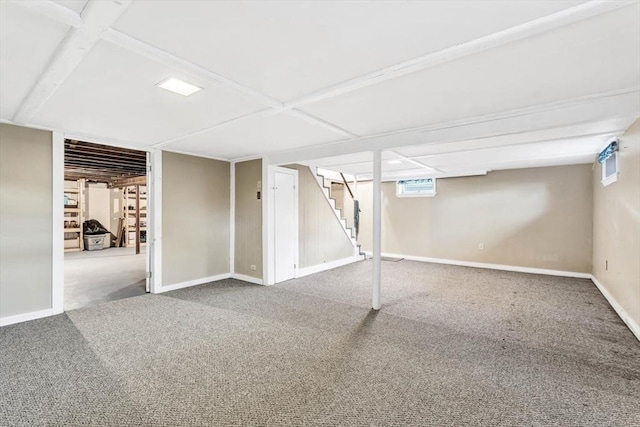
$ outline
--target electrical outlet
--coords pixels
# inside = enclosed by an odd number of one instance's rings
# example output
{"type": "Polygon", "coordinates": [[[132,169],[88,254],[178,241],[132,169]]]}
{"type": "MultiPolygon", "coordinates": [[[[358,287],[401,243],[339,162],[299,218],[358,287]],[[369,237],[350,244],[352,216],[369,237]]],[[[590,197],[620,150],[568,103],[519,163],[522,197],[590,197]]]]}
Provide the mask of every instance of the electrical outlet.
{"type": "Polygon", "coordinates": [[[253,271],[257,270],[256,269],[256,265],[250,265],[250,269],[253,271]]]}
{"type": "Polygon", "coordinates": [[[480,250],[484,250],[484,243],[479,243],[478,245],[478,249],[480,250]]]}

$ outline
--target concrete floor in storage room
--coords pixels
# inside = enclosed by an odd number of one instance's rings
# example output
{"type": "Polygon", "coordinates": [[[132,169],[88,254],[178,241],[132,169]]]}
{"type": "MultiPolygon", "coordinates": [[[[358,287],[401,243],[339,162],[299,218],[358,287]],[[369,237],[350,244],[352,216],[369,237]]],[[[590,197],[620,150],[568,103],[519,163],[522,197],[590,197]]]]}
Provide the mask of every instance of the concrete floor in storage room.
{"type": "Polygon", "coordinates": [[[69,252],[65,253],[64,266],[64,310],[71,310],[79,308],[144,294],[145,290],[146,248],[142,247],[140,254],[136,255],[134,246],[129,248],[108,248],[96,251],[69,252]]]}

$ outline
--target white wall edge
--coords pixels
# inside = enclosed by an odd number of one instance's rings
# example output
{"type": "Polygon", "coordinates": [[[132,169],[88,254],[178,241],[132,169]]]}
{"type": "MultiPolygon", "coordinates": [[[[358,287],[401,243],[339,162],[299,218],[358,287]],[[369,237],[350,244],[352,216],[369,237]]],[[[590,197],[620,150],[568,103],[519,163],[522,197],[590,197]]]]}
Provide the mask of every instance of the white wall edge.
{"type": "Polygon", "coordinates": [[[64,192],[64,135],[59,132],[53,132],[52,135],[52,243],[52,285],[51,290],[52,314],[61,314],[64,310],[64,202],[63,198],[64,192]]]}
{"type": "MultiPolygon", "coordinates": [[[[591,273],[586,273],[546,269],[506,265],[485,263],[465,261],[454,260],[414,256],[388,253],[382,253],[383,257],[402,258],[411,261],[425,262],[443,264],[480,268],[489,269],[537,274],[565,277],[591,279],[591,273]]],[[[367,256],[371,256],[371,251],[364,252],[367,256]]]]}
{"type": "Polygon", "coordinates": [[[46,309],[44,310],[32,312],[0,318],[0,327],[14,324],[37,319],[46,317],[61,313],[54,313],[54,309],[46,309]]]}
{"type": "Polygon", "coordinates": [[[152,208],[151,212],[152,218],[151,224],[153,232],[151,236],[152,240],[151,267],[152,274],[150,288],[150,293],[157,293],[162,292],[162,202],[162,150],[154,149],[151,153],[152,178],[151,195],[152,208]]]}
{"type": "Polygon", "coordinates": [[[262,224],[263,234],[263,282],[267,285],[271,285],[275,283],[275,277],[273,265],[275,261],[274,254],[274,245],[275,239],[274,220],[273,222],[275,208],[274,201],[275,170],[275,166],[268,165],[268,159],[263,157],[263,179],[262,183],[263,211],[263,220],[262,224]]]}
{"type": "Polygon", "coordinates": [[[263,285],[263,280],[261,279],[252,277],[247,275],[235,273],[231,273],[231,278],[259,285],[263,285]]]}
{"type": "Polygon", "coordinates": [[[332,261],[331,261],[313,266],[298,269],[296,274],[296,278],[298,278],[324,271],[339,267],[356,262],[364,260],[364,255],[357,255],[332,261]]]}
{"type": "Polygon", "coordinates": [[[225,273],[216,275],[183,282],[171,285],[159,287],[159,290],[157,287],[155,293],[161,293],[180,289],[195,286],[217,281],[225,279],[231,278],[232,274],[230,273],[225,273]]]}
{"type": "Polygon", "coordinates": [[[595,285],[621,319],[627,326],[634,335],[639,342],[640,340],[640,325],[634,321],[631,317],[626,311],[608,291],[604,285],[598,281],[593,274],[590,278],[595,285]]]}

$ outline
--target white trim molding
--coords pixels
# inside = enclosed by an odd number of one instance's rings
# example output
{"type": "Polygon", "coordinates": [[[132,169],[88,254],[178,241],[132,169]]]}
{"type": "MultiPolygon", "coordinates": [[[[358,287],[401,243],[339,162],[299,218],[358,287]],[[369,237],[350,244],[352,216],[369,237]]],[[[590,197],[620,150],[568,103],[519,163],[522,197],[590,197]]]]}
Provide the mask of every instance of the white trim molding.
{"type": "Polygon", "coordinates": [[[298,278],[328,270],[346,265],[356,262],[361,261],[365,259],[364,255],[354,255],[356,256],[349,257],[327,262],[313,266],[302,268],[297,269],[296,279],[298,278]]]}
{"type": "Polygon", "coordinates": [[[0,327],[42,318],[54,315],[60,313],[54,313],[53,309],[46,309],[38,311],[26,313],[0,318],[0,327]]]}
{"type": "Polygon", "coordinates": [[[226,279],[231,278],[232,274],[230,273],[225,273],[217,275],[196,279],[192,280],[178,283],[166,286],[156,287],[155,293],[162,293],[204,284],[226,279]]]}
{"type": "Polygon", "coordinates": [[[259,285],[263,285],[263,280],[261,279],[242,274],[236,273],[231,273],[231,278],[242,281],[259,285]]]}
{"type": "MultiPolygon", "coordinates": [[[[387,253],[382,253],[382,257],[401,258],[406,260],[413,261],[433,263],[471,267],[478,268],[518,272],[547,275],[563,277],[590,279],[592,274],[588,273],[536,268],[495,264],[445,259],[425,257],[420,257],[407,255],[387,253]]],[[[372,255],[370,251],[365,253],[368,257],[372,255]]]]}
{"type": "Polygon", "coordinates": [[[64,188],[64,135],[59,132],[52,132],[52,244],[52,284],[51,288],[52,302],[52,314],[61,314],[64,310],[64,202],[63,198],[64,188]]]}
{"type": "Polygon", "coordinates": [[[608,291],[604,285],[600,283],[594,275],[591,275],[590,278],[595,285],[611,306],[621,319],[627,326],[634,335],[640,342],[640,325],[634,321],[631,317],[626,311],[608,291]]]}

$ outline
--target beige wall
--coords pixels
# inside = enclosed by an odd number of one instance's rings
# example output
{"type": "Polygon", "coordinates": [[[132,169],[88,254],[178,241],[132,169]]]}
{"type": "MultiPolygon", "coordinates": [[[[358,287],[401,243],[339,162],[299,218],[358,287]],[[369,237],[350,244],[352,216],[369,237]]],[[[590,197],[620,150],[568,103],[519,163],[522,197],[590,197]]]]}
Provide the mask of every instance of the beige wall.
{"type": "Polygon", "coordinates": [[[353,246],[343,230],[311,171],[307,166],[295,165],[289,165],[288,167],[299,171],[298,179],[299,217],[299,256],[300,268],[309,267],[353,256],[354,252],[353,246]]]}
{"type": "Polygon", "coordinates": [[[262,159],[235,163],[235,251],[234,264],[236,273],[250,276],[262,280],[262,199],[258,200],[257,196],[258,188],[258,182],[262,180],[262,159]],[[250,269],[252,265],[256,266],[255,270],[250,269]]]}
{"type": "MultiPolygon", "coordinates": [[[[437,195],[433,197],[398,198],[395,194],[395,182],[383,183],[382,232],[382,251],[395,254],[588,273],[591,269],[592,221],[592,198],[591,165],[569,166],[496,171],[484,176],[441,179],[437,181],[437,195]],[[479,243],[484,243],[484,250],[478,250],[479,243]]],[[[371,181],[358,184],[361,207],[360,241],[364,250],[371,251],[372,218],[371,181]]]]}
{"type": "Polygon", "coordinates": [[[52,307],[52,138],[52,133],[4,124],[0,124],[0,317],[4,317],[48,309],[52,307]]]}
{"type": "Polygon", "coordinates": [[[163,286],[199,279],[229,272],[230,206],[230,166],[227,162],[167,152],[164,152],[162,162],[162,184],[163,188],[162,203],[163,251],[163,286]]]}
{"type": "Polygon", "coordinates": [[[620,148],[618,153],[619,167],[619,176],[617,181],[604,188],[601,184],[601,164],[596,164],[593,172],[594,208],[593,234],[594,238],[593,253],[593,274],[609,293],[629,315],[636,325],[640,324],[640,120],[635,122],[620,140],[620,148]]]}

